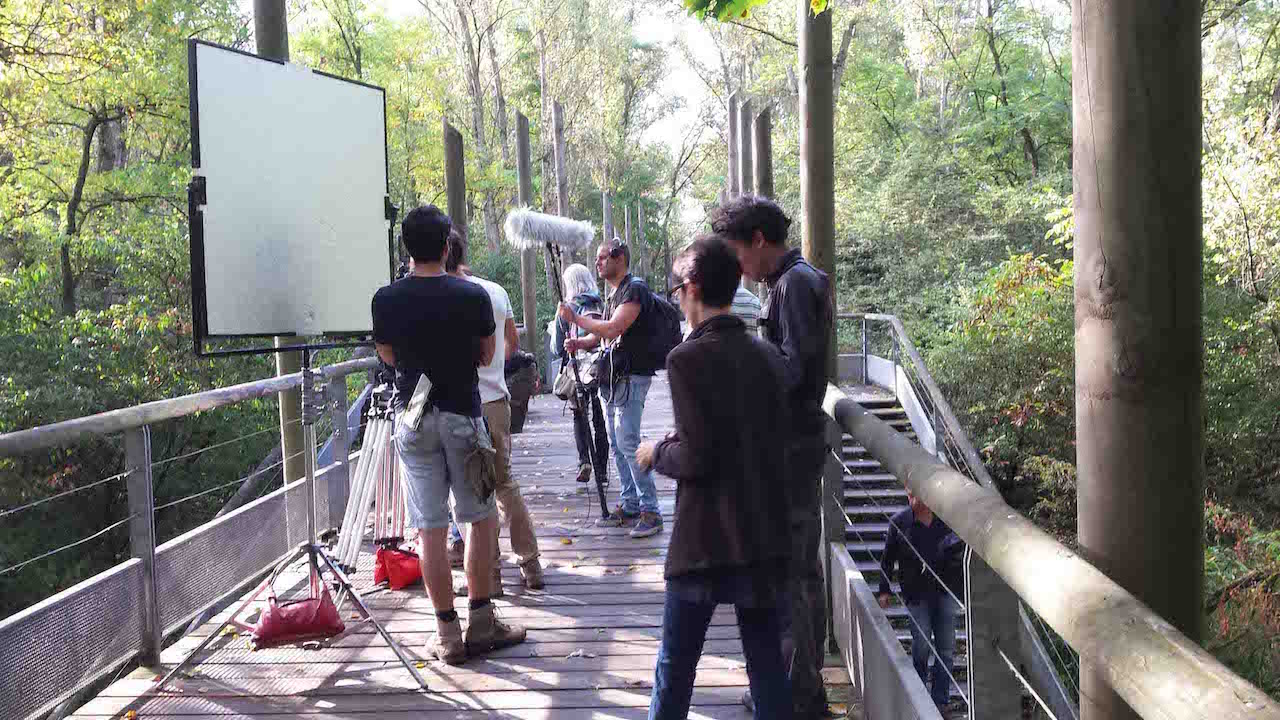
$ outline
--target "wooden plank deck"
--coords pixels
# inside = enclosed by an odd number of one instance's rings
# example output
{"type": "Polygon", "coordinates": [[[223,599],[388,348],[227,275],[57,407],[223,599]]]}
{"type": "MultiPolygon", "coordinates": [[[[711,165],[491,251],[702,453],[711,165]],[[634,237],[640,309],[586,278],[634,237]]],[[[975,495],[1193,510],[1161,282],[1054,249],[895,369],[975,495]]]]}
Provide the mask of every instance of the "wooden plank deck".
{"type": "MultiPolygon", "coordinates": [[[[302,716],[319,719],[352,717],[405,718],[626,719],[646,717],[661,631],[664,583],[661,573],[672,521],[675,482],[659,476],[658,491],[667,530],[652,538],[633,540],[623,530],[594,527],[600,511],[593,491],[575,482],[576,460],[570,415],[553,396],[534,399],[523,433],[514,437],[513,465],[538,532],[547,585],[544,591],[524,591],[515,565],[504,555],[503,575],[506,597],[496,600],[501,617],[529,628],[527,642],[453,667],[427,659],[424,645],[434,629],[434,614],[421,586],[397,592],[377,590],[365,598],[376,616],[415,660],[431,689],[423,693],[370,625],[353,620],[345,607],[346,633],[323,645],[250,651],[245,636],[225,634],[200,655],[198,664],[159,693],[151,691],[163,670],[142,668],[111,685],[73,715],[77,718],[272,718],[302,716]]],[[[697,677],[690,718],[742,720],[751,716],[738,702],[748,682],[733,610],[724,606],[714,615],[697,677]]],[[[643,428],[645,438],[659,438],[672,428],[671,404],[666,384],[660,378],[649,395],[643,428]]],[[[826,672],[834,709],[859,717],[846,674],[833,656],[826,672]]],[[[222,614],[163,652],[162,661],[170,668],[219,625],[222,614]]],[[[366,552],[353,579],[358,586],[370,586],[372,557],[366,552]]],[[[607,496],[611,506],[617,502],[616,476],[607,496]]],[[[260,603],[254,603],[240,618],[251,621],[260,603]]],[[[466,619],[466,601],[460,599],[457,611],[466,619]]],[[[301,588],[301,568],[291,580],[301,588]]],[[[511,552],[504,530],[503,553],[511,552]]]]}

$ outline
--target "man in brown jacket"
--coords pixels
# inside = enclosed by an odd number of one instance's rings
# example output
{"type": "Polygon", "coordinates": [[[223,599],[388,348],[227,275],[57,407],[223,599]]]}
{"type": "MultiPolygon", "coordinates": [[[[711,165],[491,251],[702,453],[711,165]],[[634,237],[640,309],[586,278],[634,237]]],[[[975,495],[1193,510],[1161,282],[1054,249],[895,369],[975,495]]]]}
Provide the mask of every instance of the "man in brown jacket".
{"type": "Polygon", "coordinates": [[[793,714],[790,681],[782,658],[780,602],[789,551],[787,518],[776,509],[785,506],[784,446],[788,425],[781,353],[749,332],[743,321],[729,313],[741,276],[741,266],[732,249],[717,237],[700,237],[676,260],[673,269],[677,284],[673,290],[693,329],[688,339],[669,354],[667,364],[676,431],[659,443],[639,446],[636,461],[678,481],[674,528],[664,572],[667,582],[662,638],[651,700],[649,720],[682,719],[687,716],[698,662],[709,622],[718,604],[735,605],[757,719],[788,719],[793,714]]]}

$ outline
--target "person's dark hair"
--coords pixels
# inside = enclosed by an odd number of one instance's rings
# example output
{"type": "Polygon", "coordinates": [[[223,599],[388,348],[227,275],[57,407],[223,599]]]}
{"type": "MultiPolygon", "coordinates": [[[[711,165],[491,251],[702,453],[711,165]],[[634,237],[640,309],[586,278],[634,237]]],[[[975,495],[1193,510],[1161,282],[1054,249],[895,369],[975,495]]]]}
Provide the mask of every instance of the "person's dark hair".
{"type": "Polygon", "coordinates": [[[435,205],[424,205],[414,209],[405,216],[401,223],[402,241],[411,258],[419,262],[439,262],[444,255],[448,236],[453,226],[449,217],[435,205]]]}
{"type": "Polygon", "coordinates": [[[631,256],[628,245],[622,239],[616,238],[603,244],[611,258],[623,257],[628,267],[630,266],[631,256]]]}
{"type": "Polygon", "coordinates": [[[750,243],[755,230],[760,230],[765,240],[772,245],[784,245],[786,241],[791,220],[777,203],[767,197],[745,194],[729,200],[712,211],[710,219],[713,232],[727,240],[745,245],[750,243]]]}
{"type": "Polygon", "coordinates": [[[462,236],[456,229],[452,229],[449,234],[448,239],[448,256],[445,262],[445,271],[451,273],[456,272],[458,268],[465,261],[466,248],[462,236]]]}
{"type": "Polygon", "coordinates": [[[741,282],[742,267],[736,253],[720,235],[699,235],[675,260],[672,271],[680,283],[697,283],[701,291],[701,301],[709,307],[722,308],[730,306],[741,282]]]}

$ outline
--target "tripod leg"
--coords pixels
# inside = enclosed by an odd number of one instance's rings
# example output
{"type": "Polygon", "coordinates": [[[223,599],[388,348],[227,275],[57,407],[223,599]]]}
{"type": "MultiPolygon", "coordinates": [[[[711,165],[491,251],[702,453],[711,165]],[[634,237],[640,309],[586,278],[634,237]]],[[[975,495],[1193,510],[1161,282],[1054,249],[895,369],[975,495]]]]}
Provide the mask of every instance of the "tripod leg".
{"type": "Polygon", "coordinates": [[[368,622],[374,627],[391,648],[401,663],[423,690],[430,690],[425,680],[417,670],[413,663],[405,654],[401,647],[382,626],[363,601],[360,595],[353,591],[350,581],[340,569],[324,552],[322,548],[316,548],[316,553],[324,564],[329,568],[368,622]]]}
{"type": "Polygon", "coordinates": [[[602,449],[598,447],[598,438],[594,436],[593,428],[594,422],[592,398],[589,393],[579,390],[577,398],[587,423],[587,437],[591,461],[594,471],[597,494],[601,509],[602,519],[609,517],[609,511],[604,488],[604,481],[607,470],[607,462],[601,463],[602,449]]]}

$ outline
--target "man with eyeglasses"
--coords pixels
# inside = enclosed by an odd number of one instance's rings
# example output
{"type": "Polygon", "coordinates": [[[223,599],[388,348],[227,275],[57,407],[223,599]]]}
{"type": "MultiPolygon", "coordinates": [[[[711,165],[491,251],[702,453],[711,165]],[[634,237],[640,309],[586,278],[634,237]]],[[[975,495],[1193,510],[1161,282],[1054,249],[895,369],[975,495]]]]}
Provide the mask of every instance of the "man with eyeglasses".
{"type": "Polygon", "coordinates": [[[631,527],[630,535],[634,538],[650,537],[662,531],[663,523],[658,504],[656,485],[650,469],[638,465],[635,454],[641,440],[641,423],[646,400],[654,375],[666,358],[656,359],[647,350],[653,339],[646,329],[650,324],[641,320],[643,314],[658,312],[648,285],[630,275],[630,254],[628,246],[617,237],[599,247],[596,258],[596,270],[611,291],[606,301],[605,320],[579,315],[569,303],[561,303],[559,315],[564,321],[585,330],[590,335],[565,340],[566,353],[595,348],[603,342],[609,343],[605,372],[599,379],[600,395],[606,406],[606,425],[620,479],[620,504],[600,524],[607,527],[631,527]]]}

